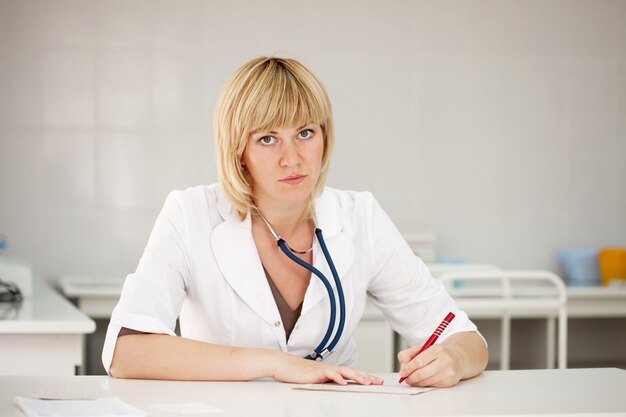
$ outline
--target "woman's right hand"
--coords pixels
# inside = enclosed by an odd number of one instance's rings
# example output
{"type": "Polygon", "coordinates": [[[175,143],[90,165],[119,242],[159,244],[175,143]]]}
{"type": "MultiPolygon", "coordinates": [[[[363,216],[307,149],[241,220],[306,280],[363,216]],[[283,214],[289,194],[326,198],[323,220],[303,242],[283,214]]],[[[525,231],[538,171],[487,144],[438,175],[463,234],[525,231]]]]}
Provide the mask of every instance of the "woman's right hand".
{"type": "Polygon", "coordinates": [[[273,365],[273,378],[281,382],[308,384],[314,384],[332,381],[340,385],[347,385],[347,380],[351,380],[363,385],[382,385],[384,381],[383,379],[346,366],[333,365],[301,358],[281,352],[276,352],[278,354],[273,365]]]}

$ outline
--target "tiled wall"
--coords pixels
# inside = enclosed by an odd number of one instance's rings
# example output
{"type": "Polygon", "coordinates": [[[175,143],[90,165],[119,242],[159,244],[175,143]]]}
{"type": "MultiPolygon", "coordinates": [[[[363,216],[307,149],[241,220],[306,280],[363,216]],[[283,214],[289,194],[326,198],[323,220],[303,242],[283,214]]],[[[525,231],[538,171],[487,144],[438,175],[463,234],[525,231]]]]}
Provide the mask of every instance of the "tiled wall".
{"type": "Polygon", "coordinates": [[[556,268],[554,253],[559,248],[616,244],[626,245],[626,1],[356,1],[332,2],[245,1],[57,0],[0,0],[0,232],[7,236],[9,256],[27,258],[47,280],[63,274],[124,275],[134,269],[164,197],[170,189],[216,181],[212,133],[212,110],[221,85],[238,66],[257,55],[275,53],[301,59],[327,84],[333,102],[337,127],[337,144],[328,184],[339,188],[371,189],[403,232],[435,231],[440,255],[515,268],[556,268]]]}

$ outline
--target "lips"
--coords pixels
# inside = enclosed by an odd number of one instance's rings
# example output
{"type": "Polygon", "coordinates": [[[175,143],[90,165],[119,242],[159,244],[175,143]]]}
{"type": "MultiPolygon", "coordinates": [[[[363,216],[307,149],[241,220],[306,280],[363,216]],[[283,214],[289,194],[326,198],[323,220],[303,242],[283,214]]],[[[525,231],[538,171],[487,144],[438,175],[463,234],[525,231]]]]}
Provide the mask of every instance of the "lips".
{"type": "Polygon", "coordinates": [[[289,176],[279,180],[281,181],[281,182],[294,185],[294,184],[298,184],[304,180],[306,176],[304,175],[291,175],[293,176],[289,176]]]}

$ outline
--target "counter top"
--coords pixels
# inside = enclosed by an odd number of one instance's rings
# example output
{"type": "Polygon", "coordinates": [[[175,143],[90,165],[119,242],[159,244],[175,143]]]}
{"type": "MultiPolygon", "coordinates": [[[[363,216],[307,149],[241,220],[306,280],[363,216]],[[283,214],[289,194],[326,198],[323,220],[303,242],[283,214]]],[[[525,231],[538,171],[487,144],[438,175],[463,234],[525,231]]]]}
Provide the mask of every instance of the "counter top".
{"type": "Polygon", "coordinates": [[[95,332],[95,322],[47,284],[42,282],[37,282],[34,287],[32,296],[27,297],[20,303],[0,303],[0,334],[30,334],[53,333],[60,334],[75,333],[86,334],[95,332]]]}

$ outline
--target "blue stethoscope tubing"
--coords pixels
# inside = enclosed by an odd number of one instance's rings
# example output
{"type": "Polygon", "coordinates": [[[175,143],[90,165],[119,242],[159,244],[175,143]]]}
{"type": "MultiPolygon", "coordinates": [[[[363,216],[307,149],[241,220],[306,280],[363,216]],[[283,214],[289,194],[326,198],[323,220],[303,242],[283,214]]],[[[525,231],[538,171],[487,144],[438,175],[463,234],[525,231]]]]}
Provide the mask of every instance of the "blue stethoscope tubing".
{"type": "Polygon", "coordinates": [[[320,343],[305,359],[314,360],[319,360],[323,359],[329,355],[337,344],[343,332],[346,317],[344,292],[337,272],[331,257],[324,241],[321,229],[316,228],[315,233],[325,258],[331,270],[337,290],[337,294],[339,301],[339,323],[334,337],[328,346],[325,346],[332,334],[336,321],[336,304],[334,292],[330,283],[326,276],[313,266],[302,260],[293,254],[287,247],[285,242],[281,237],[277,241],[277,245],[290,259],[311,272],[320,279],[328,292],[330,305],[330,317],[328,327],[323,339],[320,343]]]}

